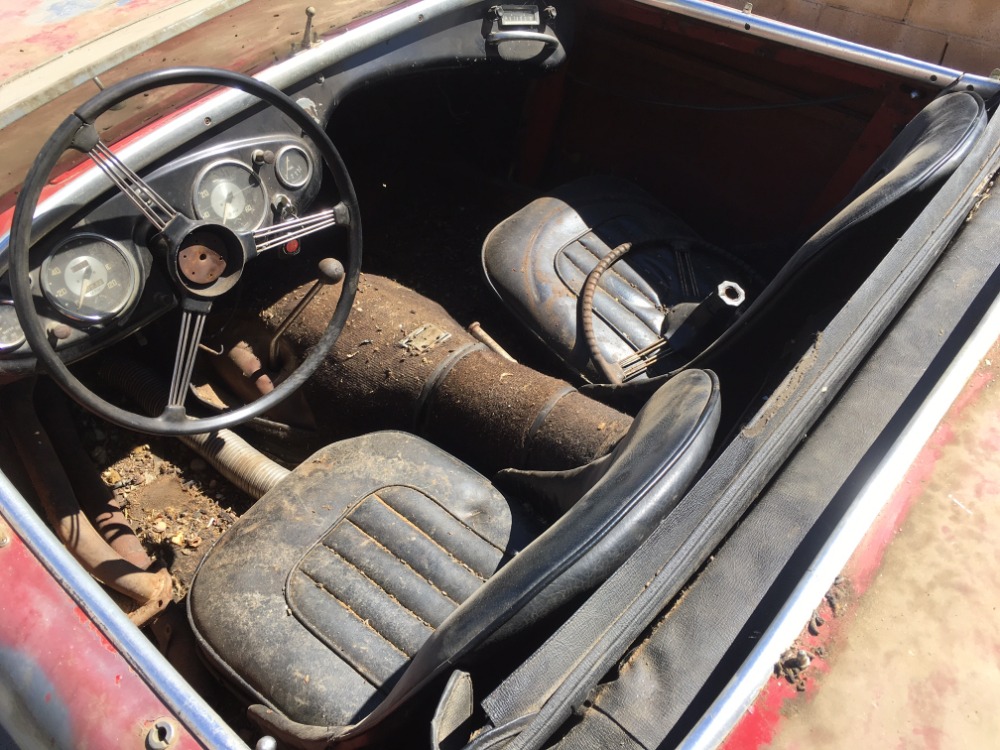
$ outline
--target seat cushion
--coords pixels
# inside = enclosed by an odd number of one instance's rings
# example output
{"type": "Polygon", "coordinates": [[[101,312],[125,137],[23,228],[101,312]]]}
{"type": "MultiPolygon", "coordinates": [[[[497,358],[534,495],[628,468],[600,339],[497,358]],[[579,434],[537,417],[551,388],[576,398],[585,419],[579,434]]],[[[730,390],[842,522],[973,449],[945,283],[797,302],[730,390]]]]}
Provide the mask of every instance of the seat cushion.
{"type": "Polygon", "coordinates": [[[640,188],[622,179],[592,176],[561,187],[548,196],[537,199],[498,225],[488,236],[483,247],[484,272],[490,284],[507,307],[573,370],[592,380],[600,379],[578,324],[578,296],[588,274],[611,250],[623,242],[652,243],[625,256],[601,276],[593,302],[595,335],[605,360],[613,363],[654,342],[679,320],[670,316],[673,307],[687,308],[714,292],[721,281],[732,280],[747,288],[755,287],[752,272],[728,254],[712,246],[640,188]]]}
{"type": "Polygon", "coordinates": [[[296,721],[311,725],[344,726],[360,719],[381,702],[418,649],[450,613],[539,532],[536,524],[518,512],[479,473],[423,440],[405,433],[381,432],[333,444],[315,453],[241,518],[204,558],[189,595],[189,618],[209,662],[252,701],[269,706],[296,721]]]}

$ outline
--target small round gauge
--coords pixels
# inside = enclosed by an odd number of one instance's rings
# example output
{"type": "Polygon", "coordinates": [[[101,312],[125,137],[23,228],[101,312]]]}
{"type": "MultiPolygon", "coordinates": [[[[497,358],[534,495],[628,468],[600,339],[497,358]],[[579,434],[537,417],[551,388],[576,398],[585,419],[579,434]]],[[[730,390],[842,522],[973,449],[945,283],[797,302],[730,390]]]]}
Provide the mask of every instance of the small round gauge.
{"type": "Polygon", "coordinates": [[[299,146],[289,145],[279,149],[275,159],[275,168],[278,179],[287,189],[298,189],[304,187],[310,180],[312,173],[312,163],[306,151],[299,146]]]}
{"type": "Polygon", "coordinates": [[[6,300],[0,300],[0,353],[12,352],[18,348],[26,341],[17,317],[13,302],[6,300]]]}
{"type": "Polygon", "coordinates": [[[40,286],[48,302],[67,318],[83,322],[96,323],[108,320],[124,312],[135,299],[139,282],[138,262],[121,245],[99,235],[88,233],[72,235],[55,247],[42,264],[40,274],[40,286]]]}
{"type": "Polygon", "coordinates": [[[267,196],[263,185],[255,172],[241,163],[227,161],[214,163],[200,173],[193,187],[193,207],[198,218],[223,224],[237,232],[248,232],[257,228],[264,220],[268,207],[267,196]]]}

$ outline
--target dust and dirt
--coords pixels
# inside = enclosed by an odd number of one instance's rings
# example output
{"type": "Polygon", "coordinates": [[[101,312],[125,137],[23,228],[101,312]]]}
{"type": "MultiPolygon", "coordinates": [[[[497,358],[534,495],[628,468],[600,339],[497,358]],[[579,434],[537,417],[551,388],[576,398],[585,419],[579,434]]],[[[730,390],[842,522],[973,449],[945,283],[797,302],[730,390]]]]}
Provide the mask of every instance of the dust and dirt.
{"type": "Polygon", "coordinates": [[[742,429],[742,433],[744,437],[752,438],[760,435],[770,420],[774,418],[796,393],[808,374],[813,370],[818,357],[818,351],[822,341],[822,332],[818,332],[814,342],[803,355],[769,397],[766,403],[752,422],[742,429]]]}
{"type": "Polygon", "coordinates": [[[113,489],[126,517],[149,554],[166,565],[173,575],[175,599],[180,600],[186,593],[198,564],[207,550],[252,502],[244,493],[219,476],[205,460],[191,452],[177,440],[153,439],[97,423],[89,415],[79,414],[81,441],[96,464],[105,468],[101,475],[105,483],[113,489]]]}

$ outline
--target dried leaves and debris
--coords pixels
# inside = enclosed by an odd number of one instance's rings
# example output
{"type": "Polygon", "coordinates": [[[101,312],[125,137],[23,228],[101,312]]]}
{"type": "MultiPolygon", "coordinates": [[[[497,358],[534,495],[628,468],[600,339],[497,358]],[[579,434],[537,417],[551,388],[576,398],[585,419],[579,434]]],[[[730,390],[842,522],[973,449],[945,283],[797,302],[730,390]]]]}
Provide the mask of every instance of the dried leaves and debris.
{"type": "Polygon", "coordinates": [[[839,575],[825,596],[821,606],[814,611],[805,629],[793,645],[781,654],[774,666],[774,676],[795,686],[797,691],[802,692],[807,689],[807,671],[815,659],[825,660],[828,656],[826,647],[821,642],[830,636],[821,632],[830,619],[840,617],[847,607],[851,597],[850,581],[839,575]]]}
{"type": "Polygon", "coordinates": [[[810,635],[819,636],[820,628],[825,624],[825,620],[818,611],[814,611],[807,627],[810,635]]]}
{"type": "Polygon", "coordinates": [[[180,599],[185,595],[198,563],[205,552],[252,502],[246,495],[223,479],[205,460],[197,456],[176,440],[147,438],[99,424],[87,415],[80,415],[83,443],[98,466],[106,467],[101,474],[103,481],[114,490],[126,517],[149,554],[167,565],[174,578],[175,598],[180,599]]]}
{"type": "Polygon", "coordinates": [[[838,576],[835,580],[833,585],[825,596],[825,600],[834,616],[840,616],[847,607],[850,597],[850,588],[846,579],[842,576],[838,576]]]}
{"type": "Polygon", "coordinates": [[[811,662],[812,657],[806,650],[793,647],[783,653],[775,666],[775,672],[776,676],[785,678],[789,683],[794,684],[797,690],[804,691],[806,687],[803,673],[811,662]]]}

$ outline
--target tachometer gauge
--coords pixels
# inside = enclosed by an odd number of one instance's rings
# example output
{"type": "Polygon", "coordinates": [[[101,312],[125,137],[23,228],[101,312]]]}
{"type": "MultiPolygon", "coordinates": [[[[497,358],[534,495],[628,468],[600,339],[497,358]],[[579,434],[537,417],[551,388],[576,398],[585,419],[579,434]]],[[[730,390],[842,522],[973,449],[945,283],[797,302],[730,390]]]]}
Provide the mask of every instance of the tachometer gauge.
{"type": "Polygon", "coordinates": [[[275,161],[275,169],[278,179],[286,188],[295,189],[303,187],[308,183],[312,173],[312,163],[307,153],[300,146],[288,145],[278,151],[275,161]]]}
{"type": "Polygon", "coordinates": [[[24,344],[25,338],[17,317],[13,302],[6,300],[0,300],[0,353],[12,352],[24,344]]]}
{"type": "Polygon", "coordinates": [[[256,173],[242,163],[226,161],[210,165],[199,175],[194,184],[193,207],[198,218],[223,224],[237,232],[249,232],[260,226],[266,216],[268,205],[265,189],[256,173]]]}
{"type": "Polygon", "coordinates": [[[97,234],[82,233],[71,236],[59,244],[41,264],[40,285],[47,301],[62,314],[71,319],[83,322],[96,323],[111,319],[126,310],[135,298],[138,289],[139,275],[137,262],[122,246],[97,234]]]}

